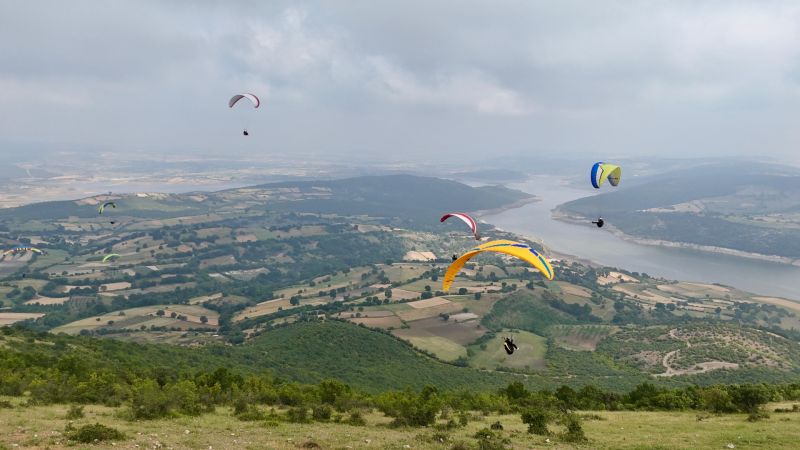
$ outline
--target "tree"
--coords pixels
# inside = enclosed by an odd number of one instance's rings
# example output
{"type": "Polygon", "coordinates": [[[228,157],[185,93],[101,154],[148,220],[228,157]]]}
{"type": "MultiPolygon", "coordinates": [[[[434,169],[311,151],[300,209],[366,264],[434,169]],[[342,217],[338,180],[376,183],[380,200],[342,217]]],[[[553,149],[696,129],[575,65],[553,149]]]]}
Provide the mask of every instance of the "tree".
{"type": "Polygon", "coordinates": [[[460,289],[459,287],[458,294],[461,295],[465,295],[469,292],[468,291],[465,287],[461,287],[460,289]]]}
{"type": "Polygon", "coordinates": [[[208,323],[209,320],[207,316],[204,315],[200,317],[200,319],[201,323],[205,324],[208,323]]]}
{"type": "Polygon", "coordinates": [[[392,298],[392,290],[390,289],[386,289],[384,292],[385,297],[388,299],[392,298]]]}
{"type": "Polygon", "coordinates": [[[157,316],[161,317],[165,315],[165,311],[161,309],[159,309],[156,313],[157,316]]]}

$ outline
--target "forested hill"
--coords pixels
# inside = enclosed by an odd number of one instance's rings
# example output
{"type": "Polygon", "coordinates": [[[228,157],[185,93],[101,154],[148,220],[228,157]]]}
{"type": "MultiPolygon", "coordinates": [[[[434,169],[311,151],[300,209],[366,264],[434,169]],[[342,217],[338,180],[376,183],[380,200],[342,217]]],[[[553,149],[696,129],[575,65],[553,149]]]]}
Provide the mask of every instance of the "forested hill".
{"type": "Polygon", "coordinates": [[[431,212],[460,211],[471,211],[498,208],[532,196],[527,193],[498,186],[471,187],[455,181],[408,175],[390,175],[386,176],[369,176],[327,181],[287,182],[256,186],[262,189],[291,189],[301,194],[306,194],[310,196],[303,202],[284,201],[279,199],[274,207],[287,211],[308,212],[320,212],[328,214],[351,215],[368,215],[374,217],[384,217],[401,216],[417,218],[424,216],[428,218],[431,212]]]}
{"type": "Polygon", "coordinates": [[[241,375],[267,372],[284,379],[306,383],[314,383],[331,378],[336,378],[368,392],[378,392],[410,386],[416,389],[429,385],[444,389],[463,389],[481,391],[502,387],[513,381],[522,381],[532,388],[553,387],[541,376],[531,374],[524,377],[510,374],[492,373],[442,363],[414,351],[411,347],[384,333],[378,333],[355,325],[334,321],[326,323],[302,323],[289,327],[275,329],[241,346],[218,345],[194,348],[154,344],[139,344],[114,340],[30,332],[3,327],[0,336],[0,386],[7,384],[9,390],[26,389],[29,383],[51,377],[89,379],[92,373],[101,374],[107,378],[166,377],[171,380],[189,377],[200,371],[212,372],[222,367],[241,375]]]}
{"type": "Polygon", "coordinates": [[[800,257],[800,171],[781,166],[735,162],[715,164],[653,176],[649,181],[626,182],[635,174],[623,172],[623,181],[618,189],[604,187],[605,193],[572,201],[560,206],[559,211],[572,215],[591,217],[602,215],[611,224],[625,233],[638,237],[728,248],[749,252],[796,258],[800,257]]]}
{"type": "Polygon", "coordinates": [[[0,210],[0,222],[19,222],[35,220],[51,221],[69,218],[90,218],[98,216],[97,207],[100,201],[113,201],[118,207],[107,211],[117,216],[161,219],[211,213],[241,213],[245,210],[250,211],[304,212],[342,215],[368,215],[374,217],[402,217],[414,220],[437,222],[440,212],[456,210],[471,211],[502,207],[531,196],[525,193],[498,186],[472,187],[455,181],[408,175],[390,175],[386,176],[369,176],[337,180],[283,182],[207,193],[203,192],[180,194],[111,194],[78,200],[45,202],[0,210]]]}

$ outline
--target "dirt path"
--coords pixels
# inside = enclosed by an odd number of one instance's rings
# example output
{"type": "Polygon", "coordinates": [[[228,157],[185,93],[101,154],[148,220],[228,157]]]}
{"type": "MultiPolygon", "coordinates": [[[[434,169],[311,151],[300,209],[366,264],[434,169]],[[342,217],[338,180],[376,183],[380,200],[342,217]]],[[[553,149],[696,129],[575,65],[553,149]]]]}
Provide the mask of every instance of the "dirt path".
{"type": "MultiPolygon", "coordinates": [[[[714,370],[726,368],[734,369],[739,367],[739,364],[720,361],[708,361],[696,364],[694,369],[675,369],[671,366],[671,362],[679,353],[681,349],[678,349],[665,354],[662,360],[662,364],[666,372],[654,375],[658,377],[667,377],[703,373],[714,370]]],[[[691,348],[691,343],[688,338],[682,338],[677,335],[678,329],[677,328],[669,330],[669,336],[676,340],[682,341],[686,344],[686,348],[691,348]]]]}

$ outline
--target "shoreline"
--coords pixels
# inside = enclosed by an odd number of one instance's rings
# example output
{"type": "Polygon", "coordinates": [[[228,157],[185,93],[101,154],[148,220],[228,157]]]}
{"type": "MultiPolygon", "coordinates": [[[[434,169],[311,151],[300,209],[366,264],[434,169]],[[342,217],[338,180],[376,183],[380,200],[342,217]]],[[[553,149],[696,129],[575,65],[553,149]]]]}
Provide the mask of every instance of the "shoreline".
{"type": "Polygon", "coordinates": [[[532,203],[541,202],[542,200],[541,198],[535,195],[531,195],[531,196],[497,208],[482,210],[475,211],[473,215],[478,218],[499,214],[510,210],[519,208],[525,205],[532,203]]]}
{"type": "MultiPolygon", "coordinates": [[[[738,250],[729,248],[683,242],[644,238],[627,234],[612,225],[608,225],[608,230],[615,236],[626,241],[642,245],[667,248],[675,248],[693,250],[708,253],[719,254],[775,263],[793,266],[800,266],[800,259],[787,257],[776,255],[769,255],[738,250]]],[[[585,225],[588,218],[582,216],[572,215],[565,213],[557,208],[551,211],[552,218],[561,222],[585,225]]]]}

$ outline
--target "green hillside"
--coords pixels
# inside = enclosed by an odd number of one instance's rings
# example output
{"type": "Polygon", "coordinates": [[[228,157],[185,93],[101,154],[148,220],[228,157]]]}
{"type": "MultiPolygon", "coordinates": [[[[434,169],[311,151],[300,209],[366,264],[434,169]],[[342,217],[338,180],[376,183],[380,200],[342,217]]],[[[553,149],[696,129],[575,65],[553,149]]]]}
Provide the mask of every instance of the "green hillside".
{"type": "MultiPolygon", "coordinates": [[[[268,368],[278,375],[304,382],[317,382],[326,378],[337,378],[365,390],[374,392],[411,386],[417,388],[427,385],[450,389],[457,388],[473,389],[478,386],[483,390],[504,386],[513,379],[519,378],[511,375],[487,373],[440,363],[416,352],[409,346],[388,335],[357,326],[335,321],[324,323],[302,323],[268,332],[242,347],[242,355],[257,355],[254,363],[268,368]]],[[[526,382],[533,386],[543,386],[547,384],[543,378],[532,375],[526,382]]]]}

